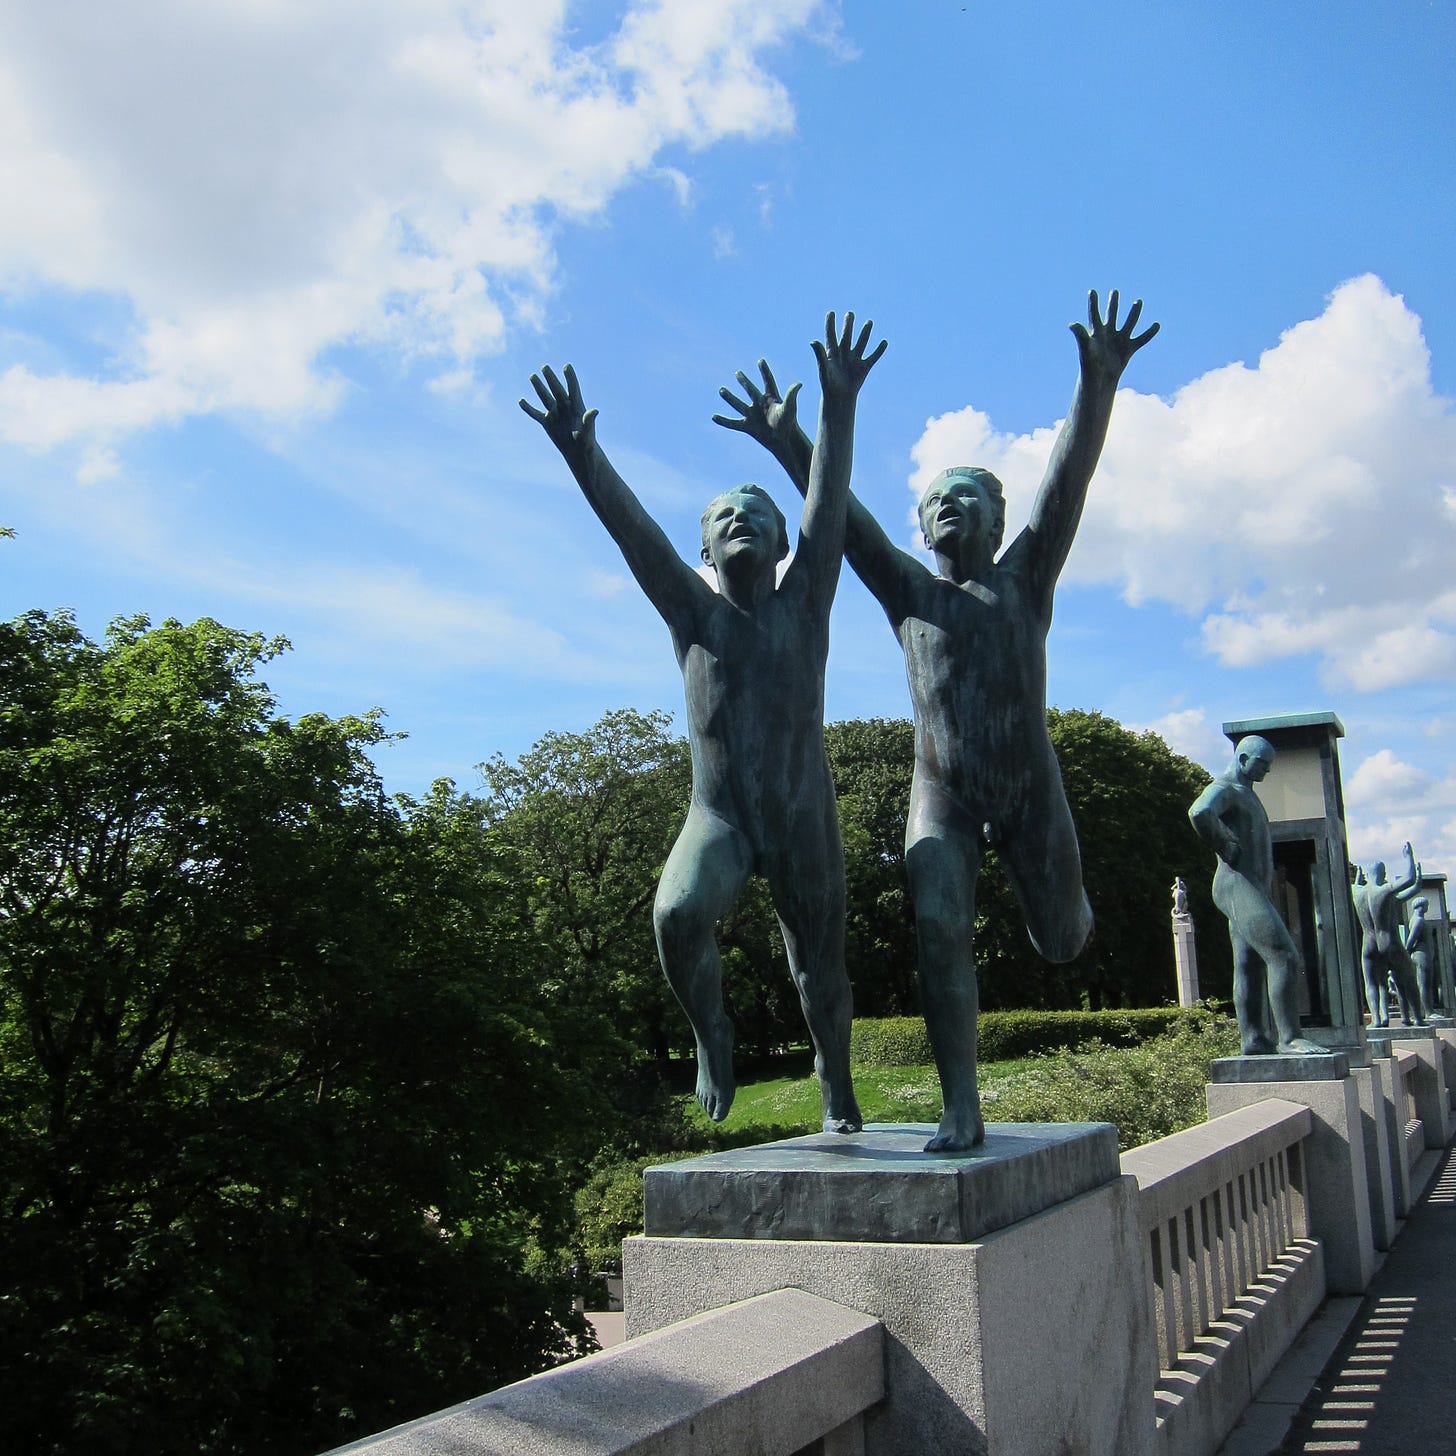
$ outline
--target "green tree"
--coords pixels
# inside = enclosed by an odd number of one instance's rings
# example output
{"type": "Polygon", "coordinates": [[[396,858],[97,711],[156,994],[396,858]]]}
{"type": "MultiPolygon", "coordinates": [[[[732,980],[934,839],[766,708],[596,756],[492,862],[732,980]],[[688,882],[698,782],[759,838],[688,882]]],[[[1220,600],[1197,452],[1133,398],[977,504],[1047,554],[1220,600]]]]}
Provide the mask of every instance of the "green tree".
{"type": "Polygon", "coordinates": [[[549,732],[514,763],[498,754],[480,766],[494,833],[518,856],[531,885],[529,900],[536,931],[549,955],[548,991],[564,1005],[615,1028],[613,1046],[594,1050],[629,1059],[640,1050],[665,1063],[670,1050],[683,1048],[686,1024],[658,967],[650,914],[656,885],[686,807],[692,775],[685,741],[670,734],[670,714],[612,710],[584,733],[549,732]]]}
{"type": "Polygon", "coordinates": [[[551,1054],[554,1006],[537,992],[543,965],[515,892],[516,867],[485,832],[482,806],[441,784],[419,804],[387,801],[367,753],[385,738],[378,716],[284,720],[256,670],[286,644],[216,625],[119,619],[101,646],[85,640],[69,616],[31,613],[0,629],[0,1267],[0,1448],[20,1452],[312,1452],[522,1375],[572,1350],[581,1331],[563,1286],[542,1277],[541,1253],[566,1227],[563,1161],[582,1156],[581,1090],[551,1054]]]}
{"type": "Polygon", "coordinates": [[[856,1016],[887,1016],[911,1012],[917,1005],[914,922],[906,885],[904,861],[904,838],[914,760],[914,729],[908,720],[866,719],[828,724],[825,731],[826,749],[835,785],[845,848],[847,904],[846,961],[854,990],[856,1016]]]}
{"type": "MultiPolygon", "coordinates": [[[[670,733],[670,714],[611,710],[584,733],[548,733],[514,763],[499,754],[481,766],[493,827],[527,867],[534,924],[552,956],[551,993],[587,1020],[575,1043],[581,1056],[595,1055],[603,1087],[622,1105],[642,1113],[643,1079],[612,1075],[643,1057],[663,1070],[670,1056],[693,1052],[692,1032],[659,967],[650,912],[661,872],[684,819],[692,787],[688,743],[670,733]],[[610,1029],[587,1032],[586,1022],[610,1029]]],[[[755,877],[718,927],[725,995],[741,1052],[765,1054],[806,1036],[767,888],[755,877]]]]}

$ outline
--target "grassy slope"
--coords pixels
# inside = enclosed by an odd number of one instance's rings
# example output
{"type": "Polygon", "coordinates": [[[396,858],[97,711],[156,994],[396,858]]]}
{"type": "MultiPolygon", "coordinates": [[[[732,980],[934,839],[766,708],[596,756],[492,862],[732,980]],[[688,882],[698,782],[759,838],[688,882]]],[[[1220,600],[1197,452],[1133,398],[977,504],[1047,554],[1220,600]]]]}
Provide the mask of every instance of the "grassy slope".
{"type": "MultiPolygon", "coordinates": [[[[900,1067],[855,1067],[854,1086],[866,1122],[908,1122],[935,1123],[941,1114],[940,1090],[934,1066],[908,1066],[900,1067]]],[[[740,1086],[730,1115],[721,1126],[724,1132],[735,1133],[752,1125],[772,1128],[799,1127],[805,1132],[818,1131],[822,1115],[818,1084],[812,1073],[806,1076],[772,1078],[740,1086]]],[[[1030,1058],[985,1064],[978,1069],[982,1090],[1027,1068],[1030,1058]]],[[[689,1108],[694,1125],[706,1129],[712,1125],[694,1102],[689,1108]]]]}

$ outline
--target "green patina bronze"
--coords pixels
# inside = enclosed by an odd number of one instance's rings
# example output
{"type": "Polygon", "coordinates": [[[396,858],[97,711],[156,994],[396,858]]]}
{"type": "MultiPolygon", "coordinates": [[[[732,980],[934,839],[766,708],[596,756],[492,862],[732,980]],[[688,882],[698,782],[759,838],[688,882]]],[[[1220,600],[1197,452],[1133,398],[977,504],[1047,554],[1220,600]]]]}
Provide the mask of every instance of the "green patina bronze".
{"type": "Polygon", "coordinates": [[[839,333],[830,314],[823,343],[814,342],[824,400],[794,559],[777,580],[788,546],[785,518],[758,487],[741,487],[714,498],[702,518],[702,560],[716,574],[717,592],[682,559],[610,463],[595,437],[596,410],[586,410],[572,366],[560,378],[549,368],[531,379],[542,408],[520,401],[564,456],[584,495],[620,548],[631,572],[667,624],[684,681],[693,777],[691,806],[660,880],[653,912],[663,971],[691,1021],[698,1047],[698,1100],[714,1120],[725,1118],[733,1101],[732,1028],[724,1006],[715,927],[755,872],[767,879],[815,1050],[827,1131],[856,1132],[862,1121],[849,1076],[851,993],[844,965],[844,865],[834,791],[823,743],[824,679],[831,607],[841,566],[857,393],[886,344],[866,353],[871,325],[854,338],[852,313],[839,333]]]}
{"type": "Polygon", "coordinates": [[[1276,754],[1270,742],[1251,734],[1236,743],[1232,764],[1206,787],[1188,810],[1195,832],[1219,856],[1213,884],[1213,900],[1229,921],[1234,961],[1234,999],[1244,1055],[1289,1054],[1324,1055],[1328,1049],[1299,1036],[1298,998],[1301,960],[1288,929],[1271,898],[1274,869],[1269,817],[1252,787],[1266,776],[1276,754]]]}
{"type": "MultiPolygon", "coordinates": [[[[938,475],[921,501],[920,520],[939,573],[897,548],[858,500],[850,496],[844,554],[884,609],[904,651],[916,726],[916,757],[906,837],[906,861],[916,918],[921,996],[943,1092],[944,1113],[928,1151],[963,1151],[985,1139],[976,1076],[978,991],[973,951],[976,885],[986,848],[994,847],[1017,896],[1033,941],[1047,959],[1066,962],[1083,949],[1092,927],[1075,830],[1045,720],[1046,647],[1056,582],[1070,549],[1107,429],[1118,382],[1131,356],[1157,333],[1157,324],[1135,336],[1140,301],[1119,328],[1115,291],[1104,322],[1092,293],[1086,326],[1073,324],[1081,365],[1077,390],[1035,501],[1029,524],[998,559],[1005,519],[1000,482],[989,471],[960,466],[938,475]]],[[[778,460],[802,493],[810,490],[813,449],[797,423],[794,386],[782,397],[767,363],[760,360],[763,388],[738,373],[745,398],[720,391],[737,416],[714,416],[718,423],[758,439],[778,460]]]]}

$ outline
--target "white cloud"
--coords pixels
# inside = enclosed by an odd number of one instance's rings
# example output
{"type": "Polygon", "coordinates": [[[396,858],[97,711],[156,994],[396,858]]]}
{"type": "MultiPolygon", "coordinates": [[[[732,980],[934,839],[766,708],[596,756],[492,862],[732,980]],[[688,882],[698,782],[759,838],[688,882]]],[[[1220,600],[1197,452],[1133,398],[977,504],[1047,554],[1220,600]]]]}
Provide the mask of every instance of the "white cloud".
{"type": "Polygon", "coordinates": [[[619,595],[634,584],[629,577],[621,573],[608,571],[600,568],[592,568],[587,572],[584,584],[585,589],[590,596],[601,599],[610,599],[619,595]]]}
{"type": "Polygon", "coordinates": [[[39,450],[73,439],[106,440],[198,413],[236,409],[286,419],[331,408],[345,384],[325,356],[340,345],[368,344],[434,363],[447,388],[458,387],[477,358],[497,347],[512,320],[534,321],[555,274],[550,241],[556,218],[589,216],[632,180],[657,175],[687,204],[692,179],[656,160],[669,145],[699,150],[729,136],[762,138],[793,126],[789,97],[762,61],[793,35],[833,41],[819,0],[784,0],[771,8],[727,0],[635,0],[614,32],[591,44],[575,42],[563,0],[524,6],[510,0],[297,0],[158,1],[144,9],[55,1],[5,7],[0,24],[0,194],[23,202],[0,211],[0,289],[88,291],[127,301],[134,321],[110,368],[91,374],[40,374],[17,364],[0,375],[0,437],[39,450]]]}
{"type": "Polygon", "coordinates": [[[1438,778],[1425,770],[1401,759],[1387,747],[1364,758],[1344,780],[1350,854],[1355,861],[1367,864],[1377,859],[1397,864],[1402,844],[1411,842],[1425,869],[1438,872],[1456,872],[1456,777],[1438,778]]]}
{"type": "Polygon", "coordinates": [[[1232,746],[1203,707],[1190,707],[1173,710],[1152,721],[1126,725],[1134,732],[1152,731],[1162,737],[1172,750],[1216,773],[1227,767],[1232,746]]]}
{"type": "MultiPolygon", "coordinates": [[[[1318,318],[1295,325],[1251,368],[1238,361],[1186,384],[1170,401],[1120,390],[1105,450],[1064,580],[1116,585],[1133,605],[1155,598],[1202,616],[1203,645],[1228,666],[1247,666],[1293,655],[1315,654],[1326,687],[1372,692],[1423,678],[1456,676],[1456,594],[1448,586],[1450,561],[1456,557],[1456,514],[1448,505],[1456,485],[1456,407],[1432,387],[1429,356],[1417,315],[1369,274],[1339,286],[1318,318]]],[[[929,421],[913,452],[916,492],[938,469],[954,463],[983,463],[1001,476],[1007,488],[1010,535],[1025,518],[1060,425],[1017,436],[997,433],[984,413],[970,407],[929,421]]]]}

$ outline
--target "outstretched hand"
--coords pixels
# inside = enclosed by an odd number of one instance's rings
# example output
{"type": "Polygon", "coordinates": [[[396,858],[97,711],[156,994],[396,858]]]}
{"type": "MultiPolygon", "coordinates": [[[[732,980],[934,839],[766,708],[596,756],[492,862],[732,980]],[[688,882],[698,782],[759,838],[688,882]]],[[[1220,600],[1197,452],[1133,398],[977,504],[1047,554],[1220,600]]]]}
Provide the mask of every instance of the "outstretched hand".
{"type": "Polygon", "coordinates": [[[845,313],[842,334],[836,337],[836,315],[831,310],[826,317],[824,343],[815,340],[812,344],[818,363],[822,389],[826,401],[834,397],[853,399],[873,366],[887,349],[887,341],[883,339],[869,356],[864,353],[874,324],[870,321],[864,325],[857,340],[853,340],[854,315],[853,311],[845,313]]]}
{"type": "Polygon", "coordinates": [[[759,442],[782,462],[791,458],[798,431],[797,398],[801,385],[795,382],[782,397],[772,372],[765,359],[757,363],[763,379],[762,390],[741,370],[735,376],[747,399],[741,399],[725,387],[718,390],[721,397],[741,418],[715,414],[711,417],[714,422],[726,428],[742,432],[759,442]]]}
{"type": "Polygon", "coordinates": [[[584,455],[594,443],[597,409],[585,410],[574,367],[568,363],[564,369],[565,383],[547,365],[540,375],[532,375],[530,381],[545,409],[538,410],[523,398],[518,401],[522,409],[542,426],[559,451],[569,459],[576,455],[584,455]]]}
{"type": "Polygon", "coordinates": [[[1141,299],[1134,303],[1122,327],[1117,324],[1119,297],[1118,290],[1111,291],[1105,322],[1100,313],[1097,291],[1093,289],[1089,294],[1087,327],[1077,322],[1070,326],[1077,340],[1083,376],[1115,385],[1133,354],[1147,343],[1158,333],[1160,325],[1156,322],[1140,335],[1133,334],[1143,307],[1141,299]]]}

